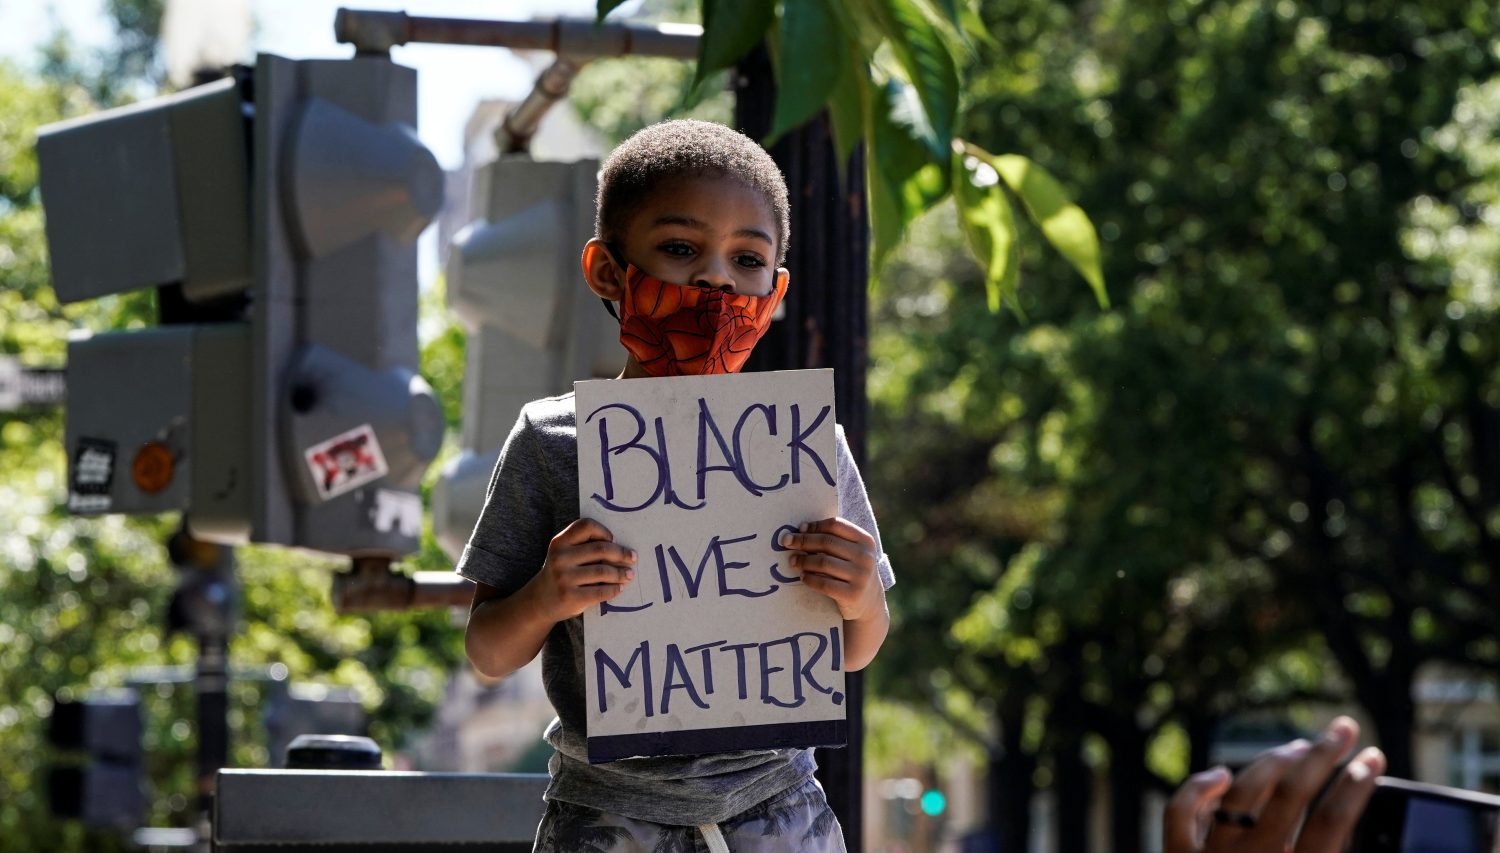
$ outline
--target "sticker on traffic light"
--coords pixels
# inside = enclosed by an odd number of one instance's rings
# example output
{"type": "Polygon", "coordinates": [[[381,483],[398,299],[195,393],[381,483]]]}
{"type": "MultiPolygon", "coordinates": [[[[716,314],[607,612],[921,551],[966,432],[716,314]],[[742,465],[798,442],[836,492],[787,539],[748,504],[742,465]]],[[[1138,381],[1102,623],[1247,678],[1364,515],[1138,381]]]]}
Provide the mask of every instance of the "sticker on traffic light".
{"type": "Polygon", "coordinates": [[[364,424],[308,448],[303,454],[317,487],[320,499],[327,500],[384,477],[389,470],[374,431],[370,424],[364,424]]]}
{"type": "Polygon", "coordinates": [[[69,494],[69,511],[76,513],[107,513],[111,506],[111,488],[117,449],[115,442],[100,438],[80,437],[77,442],[69,494]]]}

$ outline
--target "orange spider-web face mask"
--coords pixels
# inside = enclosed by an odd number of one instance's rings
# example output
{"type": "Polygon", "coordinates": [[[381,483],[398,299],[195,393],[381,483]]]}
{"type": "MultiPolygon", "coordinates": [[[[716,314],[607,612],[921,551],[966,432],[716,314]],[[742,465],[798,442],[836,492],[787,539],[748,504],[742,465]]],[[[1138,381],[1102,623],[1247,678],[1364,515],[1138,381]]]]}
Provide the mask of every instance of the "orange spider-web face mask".
{"type": "Polygon", "coordinates": [[[650,276],[633,265],[627,265],[625,290],[620,309],[621,343],[650,376],[700,375],[738,372],[768,327],[775,310],[787,291],[788,275],[778,270],[773,291],[765,296],[753,296],[704,287],[668,283],[650,276]]]}

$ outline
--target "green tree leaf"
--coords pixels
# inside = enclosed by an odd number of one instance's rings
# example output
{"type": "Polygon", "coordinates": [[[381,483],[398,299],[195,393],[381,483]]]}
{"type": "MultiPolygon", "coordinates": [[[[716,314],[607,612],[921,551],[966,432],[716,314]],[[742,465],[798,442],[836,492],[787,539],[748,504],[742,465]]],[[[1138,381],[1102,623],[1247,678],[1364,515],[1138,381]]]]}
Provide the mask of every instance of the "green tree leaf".
{"type": "Polygon", "coordinates": [[[846,174],[851,156],[861,137],[865,122],[865,102],[862,95],[861,76],[864,72],[864,66],[854,45],[850,43],[845,51],[846,60],[832,94],[828,101],[829,124],[834,148],[841,187],[846,184],[846,174]]]}
{"type": "Polygon", "coordinates": [[[738,60],[763,41],[774,20],[775,8],[774,0],[704,0],[702,6],[704,31],[700,41],[700,49],[695,82],[702,80],[712,73],[733,66],[738,60]]]}
{"type": "Polygon", "coordinates": [[[866,140],[868,149],[866,161],[868,203],[871,222],[872,269],[878,269],[888,253],[899,241],[908,224],[943,198],[948,191],[947,161],[940,167],[929,159],[925,145],[913,136],[909,129],[893,119],[892,103],[908,103],[915,97],[909,84],[893,79],[880,87],[866,86],[868,99],[866,140]]]}
{"type": "Polygon", "coordinates": [[[973,44],[993,47],[997,44],[993,35],[986,26],[975,4],[964,2],[959,12],[958,25],[962,37],[971,40],[973,44]]]}
{"type": "Polygon", "coordinates": [[[1099,238],[1093,224],[1084,211],[1070,200],[1057,180],[1045,170],[1023,155],[1008,154],[988,157],[989,161],[1005,182],[1021,199],[1031,219],[1038,224],[1046,238],[1091,286],[1100,305],[1108,308],[1109,302],[1101,267],[1099,238]]]}
{"type": "Polygon", "coordinates": [[[825,0],[795,0],[785,4],[778,24],[777,89],[772,128],[766,141],[768,145],[785,133],[814,117],[824,106],[835,91],[849,64],[847,51],[828,49],[841,43],[839,22],[825,0]]]}
{"type": "Polygon", "coordinates": [[[956,149],[952,170],[953,192],[963,230],[970,249],[985,270],[985,286],[990,312],[996,312],[1007,302],[1020,318],[1024,318],[1017,297],[1019,278],[1019,251],[1013,211],[995,169],[987,162],[971,154],[956,149]]]}
{"type": "Polygon", "coordinates": [[[875,14],[869,7],[870,0],[827,0],[830,10],[839,21],[842,31],[854,47],[861,65],[867,65],[885,39],[882,30],[874,21],[875,14]]]}
{"type": "Polygon", "coordinates": [[[947,164],[958,106],[959,80],[952,54],[939,26],[916,0],[870,0],[868,5],[890,45],[900,67],[912,87],[914,99],[894,102],[896,121],[909,125],[928,149],[933,161],[947,164]]]}
{"type": "Polygon", "coordinates": [[[967,3],[962,3],[961,0],[934,0],[934,6],[940,12],[951,22],[956,23],[960,20],[962,8],[967,7],[967,3]]]}
{"type": "Polygon", "coordinates": [[[625,2],[625,0],[598,0],[596,8],[597,9],[596,22],[602,22],[613,10],[617,8],[625,2]]]}

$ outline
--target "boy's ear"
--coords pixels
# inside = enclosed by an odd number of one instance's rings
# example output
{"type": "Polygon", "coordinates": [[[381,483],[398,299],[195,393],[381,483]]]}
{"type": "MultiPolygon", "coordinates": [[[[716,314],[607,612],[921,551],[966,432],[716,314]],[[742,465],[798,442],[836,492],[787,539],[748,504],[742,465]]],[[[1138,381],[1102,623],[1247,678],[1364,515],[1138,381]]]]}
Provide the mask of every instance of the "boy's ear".
{"type": "Polygon", "coordinates": [[[776,289],[784,289],[789,287],[790,273],[786,267],[778,267],[776,271],[777,280],[776,289]]]}
{"type": "Polygon", "coordinates": [[[618,266],[605,243],[598,238],[591,238],[584,246],[581,258],[582,271],[591,290],[601,298],[612,301],[619,301],[624,297],[625,271],[618,266]]]}

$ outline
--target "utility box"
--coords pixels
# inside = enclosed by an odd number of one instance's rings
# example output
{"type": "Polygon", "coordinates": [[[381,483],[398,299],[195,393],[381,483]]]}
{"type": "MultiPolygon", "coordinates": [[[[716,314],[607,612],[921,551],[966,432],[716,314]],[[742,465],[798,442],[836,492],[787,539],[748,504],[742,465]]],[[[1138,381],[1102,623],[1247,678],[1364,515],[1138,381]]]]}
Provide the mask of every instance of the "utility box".
{"type": "Polygon", "coordinates": [[[545,806],[542,797],[548,782],[547,774],[481,774],[314,770],[223,770],[217,775],[214,798],[213,850],[240,853],[283,851],[369,851],[373,853],[399,853],[437,850],[469,850],[505,853],[530,851],[545,806]]]}

